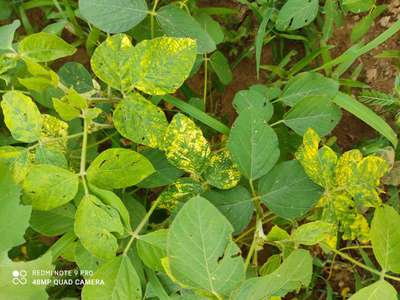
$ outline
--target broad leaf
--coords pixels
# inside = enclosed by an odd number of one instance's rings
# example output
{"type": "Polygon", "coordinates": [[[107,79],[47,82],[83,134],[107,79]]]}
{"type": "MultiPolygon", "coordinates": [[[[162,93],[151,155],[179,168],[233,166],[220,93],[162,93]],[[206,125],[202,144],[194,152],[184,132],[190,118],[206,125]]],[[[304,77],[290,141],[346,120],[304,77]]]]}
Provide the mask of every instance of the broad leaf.
{"type": "Polygon", "coordinates": [[[201,175],[203,172],[210,153],[210,147],[202,132],[191,119],[180,113],[175,115],[167,129],[164,140],[164,145],[163,145],[166,156],[171,163],[177,167],[190,173],[201,175]]]}
{"type": "Polygon", "coordinates": [[[387,282],[383,280],[374,283],[368,286],[363,288],[360,290],[355,294],[348,299],[351,300],[383,300],[381,299],[390,300],[396,300],[398,299],[398,295],[395,289],[392,285],[387,282]]]}
{"type": "Polygon", "coordinates": [[[276,214],[281,217],[290,219],[294,219],[302,216],[310,210],[318,201],[322,194],[322,190],[308,178],[302,167],[296,160],[284,162],[277,165],[265,176],[261,178],[258,185],[258,189],[261,199],[267,206],[271,210],[276,214]]]}
{"type": "Polygon", "coordinates": [[[3,95],[3,99],[1,102],[1,106],[3,111],[5,123],[14,138],[19,141],[28,143],[33,142],[39,139],[42,125],[42,120],[40,112],[34,102],[27,96],[20,92],[14,91],[9,91],[3,95]]]}
{"type": "Polygon", "coordinates": [[[145,40],[137,44],[134,49],[134,56],[135,62],[133,72],[134,83],[136,88],[148,94],[155,95],[161,95],[173,93],[182,85],[189,75],[196,58],[196,44],[194,40],[187,38],[181,38],[162,37],[150,40],[145,40]]]}
{"type": "Polygon", "coordinates": [[[212,52],[216,49],[216,44],[212,38],[193,17],[188,14],[182,9],[181,9],[176,5],[172,4],[162,7],[157,13],[157,19],[160,25],[163,30],[168,36],[184,38],[191,38],[196,40],[198,47],[197,52],[201,54],[212,52]]]}
{"type": "Polygon", "coordinates": [[[271,170],[279,158],[280,153],[277,135],[271,127],[265,122],[264,114],[255,108],[253,109],[248,109],[240,113],[232,128],[228,143],[228,147],[234,161],[238,166],[244,176],[250,180],[256,180],[271,170]]]}
{"type": "Polygon", "coordinates": [[[400,273],[400,230],[399,232],[400,224],[400,215],[391,207],[386,205],[376,210],[372,222],[370,236],[374,254],[381,267],[386,271],[390,271],[400,273]]]}
{"type": "Polygon", "coordinates": [[[184,286],[189,287],[206,290],[215,295],[219,295],[219,299],[223,295],[229,295],[230,291],[238,285],[245,278],[244,269],[244,263],[240,255],[240,249],[231,241],[231,236],[233,229],[229,222],[216,208],[205,199],[200,197],[195,197],[186,203],[175,218],[170,227],[168,237],[167,247],[169,267],[173,277],[184,286]]]}
{"type": "Polygon", "coordinates": [[[50,210],[63,205],[72,200],[77,193],[79,180],[77,175],[65,169],[51,165],[34,165],[29,171],[29,172],[23,183],[23,192],[24,190],[23,198],[27,203],[31,204],[34,209],[41,210],[50,210]]]}
{"type": "Polygon", "coordinates": [[[163,267],[161,263],[161,259],[167,256],[166,248],[167,246],[167,238],[168,230],[162,229],[143,235],[141,235],[136,244],[136,248],[139,256],[145,265],[153,270],[162,272],[164,271],[163,267]]]}
{"type": "Polygon", "coordinates": [[[121,255],[112,259],[99,267],[90,279],[95,281],[98,280],[103,280],[105,284],[97,285],[91,285],[89,284],[85,285],[82,291],[82,300],[90,300],[94,299],[103,300],[138,300],[142,299],[142,292],[139,278],[137,273],[131,262],[129,257],[125,255],[121,255]]]}
{"type": "Polygon", "coordinates": [[[135,63],[135,59],[134,55],[135,51],[128,36],[124,34],[120,34],[109,37],[96,48],[90,62],[92,69],[96,76],[110,86],[123,92],[128,91],[133,88],[134,75],[133,72],[133,66],[135,63]]]}
{"type": "Polygon", "coordinates": [[[249,279],[244,282],[240,287],[237,292],[234,293],[232,299],[235,300],[257,300],[268,299],[273,296],[278,296],[283,297],[288,293],[304,286],[308,286],[311,280],[312,272],[312,257],[307,250],[295,250],[287,257],[279,268],[270,274],[262,277],[249,279]]]}
{"type": "Polygon", "coordinates": [[[30,58],[34,61],[39,62],[46,62],[56,60],[56,59],[72,55],[76,52],[76,48],[66,42],[62,39],[55,35],[44,32],[39,33],[31,34],[26,37],[19,43],[18,48],[18,52],[24,57],[30,58]]]}
{"type": "Polygon", "coordinates": [[[114,0],[111,2],[108,0],[79,0],[79,10],[84,18],[101,30],[110,33],[115,33],[126,32],[141,22],[146,16],[148,12],[148,8],[145,0],[114,0]]]}
{"type": "Polygon", "coordinates": [[[238,187],[225,191],[212,190],[207,192],[202,195],[210,201],[213,205],[217,207],[220,212],[229,220],[234,229],[234,234],[237,234],[244,230],[250,222],[254,211],[254,207],[252,197],[248,190],[242,186],[238,186],[238,187]]]}
{"type": "Polygon", "coordinates": [[[87,171],[87,179],[93,184],[104,189],[115,189],[128,187],[138,183],[154,172],[154,169],[150,162],[142,155],[132,150],[120,148],[112,148],[104,151],[99,155],[95,159],[90,165],[87,171]]]}
{"type": "Polygon", "coordinates": [[[14,262],[7,257],[7,253],[2,252],[0,259],[0,299],[17,300],[28,299],[43,300],[47,300],[49,296],[46,291],[46,284],[35,284],[34,281],[39,282],[44,282],[50,278],[47,272],[51,272],[55,269],[52,263],[52,257],[50,252],[48,252],[44,255],[34,260],[26,262],[14,262]],[[46,271],[45,275],[39,274],[46,271]]]}
{"type": "Polygon", "coordinates": [[[113,258],[116,254],[118,247],[117,237],[113,234],[116,233],[122,235],[124,230],[118,211],[112,207],[103,203],[96,197],[91,195],[88,195],[83,197],[78,207],[76,212],[74,229],[82,244],[90,253],[97,257],[105,260],[113,258]]]}
{"type": "Polygon", "coordinates": [[[324,136],[330,133],[334,129],[341,119],[341,112],[339,107],[325,98],[320,96],[312,96],[304,99],[296,104],[284,117],[284,123],[298,134],[303,135],[308,128],[314,128],[320,136],[324,136]]]}
{"type": "Polygon", "coordinates": [[[82,64],[75,62],[68,62],[63,65],[58,71],[57,73],[59,77],[61,82],[68,88],[73,88],[76,92],[80,93],[84,93],[93,90],[93,85],[92,78],[90,74],[86,68],[82,64]]]}
{"type": "Polygon", "coordinates": [[[311,23],[316,17],[318,13],[319,4],[319,0],[287,0],[283,6],[280,10],[277,18],[275,27],[279,30],[284,31],[290,31],[299,29],[311,23]]]}
{"type": "Polygon", "coordinates": [[[242,90],[236,93],[233,101],[233,105],[238,114],[246,110],[259,110],[263,114],[265,121],[269,121],[273,115],[274,110],[273,106],[266,96],[254,89],[247,90],[242,90]]]}
{"type": "Polygon", "coordinates": [[[165,133],[168,126],[168,122],[164,113],[161,109],[143,97],[139,94],[131,94],[131,95],[119,102],[114,112],[113,117],[114,126],[122,136],[129,139],[138,144],[146,145],[150,147],[157,148],[162,146],[165,133]]]}
{"type": "Polygon", "coordinates": [[[29,152],[26,148],[20,147],[2,146],[4,147],[0,147],[0,164],[7,165],[10,172],[8,175],[11,175],[17,184],[25,178],[31,164],[29,156],[29,152]]]}
{"type": "Polygon", "coordinates": [[[74,222],[76,209],[72,204],[68,204],[48,211],[33,210],[30,222],[31,227],[36,231],[46,236],[55,236],[60,235],[69,231],[73,229],[74,222]]]}
{"type": "Polygon", "coordinates": [[[314,245],[324,240],[328,237],[335,233],[336,229],[334,225],[321,221],[315,221],[313,222],[305,223],[294,230],[291,235],[290,239],[296,243],[309,246],[314,245]]]}
{"type": "Polygon", "coordinates": [[[25,206],[20,204],[20,197],[21,189],[14,181],[10,175],[8,168],[4,163],[0,163],[0,242],[0,253],[6,252],[13,247],[23,243],[24,241],[24,234],[29,225],[29,220],[32,210],[30,206],[25,206]]]}

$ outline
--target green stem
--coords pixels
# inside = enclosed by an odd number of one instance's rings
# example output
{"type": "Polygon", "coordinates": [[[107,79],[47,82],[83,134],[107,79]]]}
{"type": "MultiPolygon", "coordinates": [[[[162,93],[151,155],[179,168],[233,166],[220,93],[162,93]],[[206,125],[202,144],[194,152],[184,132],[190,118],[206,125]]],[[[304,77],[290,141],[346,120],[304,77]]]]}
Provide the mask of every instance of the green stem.
{"type": "Polygon", "coordinates": [[[151,38],[154,38],[155,34],[154,22],[154,18],[156,15],[156,10],[159,0],[155,0],[151,11],[149,12],[150,16],[150,20],[151,34],[151,38]]]}
{"type": "Polygon", "coordinates": [[[148,221],[150,217],[154,211],[157,207],[161,199],[160,197],[152,203],[152,205],[149,210],[143,218],[139,224],[134,231],[134,232],[131,233],[131,237],[123,252],[123,255],[126,255],[128,252],[132,244],[135,239],[139,239],[139,234],[140,232],[144,227],[148,221]]]}
{"type": "Polygon", "coordinates": [[[208,60],[207,54],[204,54],[204,85],[203,96],[204,110],[206,111],[207,92],[208,86],[208,60]]]}
{"type": "Polygon", "coordinates": [[[85,175],[86,177],[86,158],[87,150],[88,130],[88,123],[86,117],[87,116],[84,116],[83,123],[83,131],[82,148],[81,152],[80,171],[80,177],[81,177],[85,192],[85,196],[89,194],[89,191],[87,185],[85,175]]]}
{"type": "MultiPolygon", "coordinates": [[[[60,141],[64,139],[64,137],[57,137],[59,138],[55,138],[47,139],[48,140],[38,142],[31,146],[26,149],[31,150],[32,150],[40,146],[40,145],[47,144],[53,142],[60,141]]],[[[66,137],[67,140],[79,137],[83,135],[83,132],[81,132],[79,133],[73,134],[66,137]]]]}

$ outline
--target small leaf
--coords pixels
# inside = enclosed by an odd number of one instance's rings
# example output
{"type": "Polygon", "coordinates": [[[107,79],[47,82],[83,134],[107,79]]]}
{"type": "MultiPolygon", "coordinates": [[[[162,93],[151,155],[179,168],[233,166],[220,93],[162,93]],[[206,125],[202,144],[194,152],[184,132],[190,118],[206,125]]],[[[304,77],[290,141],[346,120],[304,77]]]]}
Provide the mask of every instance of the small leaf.
{"type": "Polygon", "coordinates": [[[157,148],[162,146],[165,133],[168,126],[168,122],[164,113],[161,109],[143,97],[139,94],[132,94],[120,101],[115,109],[113,116],[113,120],[115,127],[122,136],[129,139],[138,144],[146,145],[150,147],[157,148]]]}
{"type": "Polygon", "coordinates": [[[216,51],[210,56],[209,61],[210,59],[210,64],[212,68],[221,82],[222,84],[227,85],[233,80],[233,75],[230,67],[229,62],[225,56],[219,51],[216,51]]]}
{"type": "Polygon", "coordinates": [[[103,299],[116,300],[120,299],[129,300],[142,300],[142,293],[140,279],[128,256],[124,255],[121,255],[110,260],[99,267],[90,279],[94,281],[99,280],[103,280],[105,284],[95,285],[86,284],[82,290],[82,300],[103,299]]]}
{"type": "Polygon", "coordinates": [[[77,209],[75,219],[74,229],[82,244],[90,253],[99,258],[106,260],[111,259],[115,256],[118,249],[118,244],[117,239],[114,233],[122,235],[124,230],[118,211],[112,207],[103,203],[96,197],[91,195],[88,195],[83,197],[77,209]]]}
{"type": "Polygon", "coordinates": [[[295,229],[291,235],[290,239],[296,243],[309,246],[314,245],[324,240],[331,235],[336,233],[336,229],[334,225],[321,221],[313,221],[315,222],[310,222],[302,225],[295,229]]]}
{"type": "MultiPolygon", "coordinates": [[[[15,31],[19,28],[21,24],[19,20],[15,20],[10,24],[0,26],[0,53],[4,51],[14,51],[12,44],[14,37],[15,31]]],[[[0,6],[0,10],[5,9],[0,6]]]]}
{"type": "Polygon", "coordinates": [[[92,69],[96,76],[110,86],[123,92],[132,90],[134,79],[137,80],[134,76],[133,70],[135,62],[135,51],[128,36],[124,34],[119,34],[109,37],[96,48],[90,61],[92,69]]]}
{"type": "Polygon", "coordinates": [[[33,165],[23,183],[23,187],[24,193],[23,198],[27,203],[31,204],[34,209],[41,210],[50,210],[63,205],[72,200],[78,192],[78,185],[79,181],[77,175],[67,170],[51,165],[33,165]]]}
{"type": "Polygon", "coordinates": [[[146,266],[153,270],[163,272],[164,270],[161,261],[162,258],[167,256],[166,245],[167,247],[167,238],[168,230],[162,229],[152,232],[145,235],[141,235],[136,244],[137,251],[139,256],[146,266]]]}
{"type": "Polygon", "coordinates": [[[358,13],[367,12],[374,6],[375,2],[375,0],[343,0],[342,4],[343,8],[357,14],[358,13]]]}
{"type": "Polygon", "coordinates": [[[386,271],[391,271],[396,273],[400,273],[400,230],[399,232],[400,224],[400,215],[391,207],[386,205],[376,210],[372,222],[370,233],[370,236],[374,254],[381,267],[386,271]]]}
{"type": "Polygon", "coordinates": [[[281,31],[291,31],[299,29],[311,23],[316,17],[318,13],[319,5],[318,0],[287,0],[283,6],[280,10],[277,18],[275,27],[281,31]]]}
{"type": "Polygon", "coordinates": [[[349,300],[383,300],[381,299],[390,300],[396,300],[398,299],[397,295],[398,295],[395,289],[392,285],[385,281],[384,280],[380,280],[380,281],[374,283],[368,286],[361,289],[355,294],[350,297],[349,300]]]}
{"type": "Polygon", "coordinates": [[[276,134],[272,128],[265,121],[264,116],[265,115],[255,108],[243,111],[238,117],[233,125],[228,143],[228,147],[231,153],[233,160],[238,166],[244,176],[250,180],[255,180],[266,174],[275,164],[279,158],[280,153],[278,139],[276,134]],[[259,155],[262,153],[267,155],[259,155]]]}
{"type": "Polygon", "coordinates": [[[87,179],[93,184],[104,189],[115,189],[128,187],[138,183],[153,173],[154,169],[150,162],[142,155],[132,150],[120,148],[112,148],[104,151],[99,155],[95,159],[90,165],[87,171],[87,179]]]}
{"type": "Polygon", "coordinates": [[[213,52],[216,48],[216,44],[212,38],[201,26],[194,18],[181,9],[177,5],[171,4],[165,6],[158,10],[156,16],[159,23],[164,32],[169,36],[183,38],[190,38],[196,40],[198,48],[197,47],[197,52],[201,54],[213,52]]]}
{"type": "Polygon", "coordinates": [[[20,183],[25,178],[27,173],[28,173],[31,162],[30,161],[29,152],[26,148],[20,147],[4,146],[0,148],[0,164],[4,164],[8,166],[8,174],[12,176],[16,183],[20,183]]]}
{"type": "Polygon", "coordinates": [[[76,92],[81,93],[85,93],[91,91],[94,87],[93,88],[92,78],[90,74],[86,68],[82,64],[75,62],[67,62],[59,69],[57,73],[60,78],[61,82],[68,88],[73,88],[76,92]]]}
{"type": "Polygon", "coordinates": [[[32,34],[26,37],[19,43],[18,48],[18,52],[23,56],[31,59],[36,62],[46,62],[56,60],[56,59],[72,55],[76,52],[76,49],[62,39],[55,35],[44,32],[32,34]]]}
{"type": "Polygon", "coordinates": [[[265,121],[269,121],[273,115],[274,110],[273,106],[266,96],[260,92],[254,89],[250,89],[248,90],[242,90],[236,93],[233,101],[233,105],[238,114],[246,110],[259,110],[264,116],[265,121]]]}
{"type": "Polygon", "coordinates": [[[87,100],[75,91],[75,90],[71,89],[65,94],[65,96],[59,99],[53,97],[53,104],[54,108],[63,120],[70,121],[81,116],[81,110],[87,107],[87,100]]]}
{"type": "Polygon", "coordinates": [[[102,31],[109,33],[115,33],[126,32],[141,22],[146,16],[148,12],[148,8],[145,0],[113,0],[112,4],[109,0],[79,0],[79,10],[83,17],[102,31]]]}
{"type": "Polygon", "coordinates": [[[240,173],[236,165],[232,162],[231,155],[228,150],[225,149],[210,155],[206,168],[204,172],[204,177],[209,184],[220,189],[229,189],[235,187],[238,183],[240,179],[240,173]]]}
{"type": "Polygon", "coordinates": [[[19,141],[29,143],[37,141],[39,139],[42,125],[42,118],[39,110],[31,98],[20,92],[14,91],[9,91],[3,95],[3,99],[1,102],[1,106],[3,111],[5,123],[14,138],[19,141]]]}
{"type": "Polygon", "coordinates": [[[206,163],[210,154],[210,148],[208,142],[204,137],[201,130],[197,127],[193,121],[181,113],[175,115],[167,129],[164,139],[164,145],[163,145],[166,156],[171,163],[177,167],[187,172],[199,175],[203,173],[206,163]]]}
{"type": "Polygon", "coordinates": [[[211,204],[206,199],[199,197],[195,197],[188,201],[179,212],[172,223],[169,230],[167,246],[168,258],[170,270],[175,279],[184,286],[199,289],[205,290],[221,298],[222,295],[228,295],[233,288],[244,279],[244,263],[240,255],[240,249],[231,241],[231,236],[233,229],[228,220],[211,204]]]}
{"type": "Polygon", "coordinates": [[[303,216],[306,213],[317,203],[322,194],[322,190],[310,180],[300,164],[296,160],[283,162],[277,165],[266,175],[260,179],[258,189],[261,199],[269,209],[279,216],[284,218],[293,219],[303,216]]]}
{"type": "Polygon", "coordinates": [[[133,72],[134,84],[137,89],[151,95],[161,95],[173,93],[179,88],[188,77],[196,58],[196,44],[194,40],[187,38],[160,37],[150,40],[145,40],[137,44],[134,49],[134,56],[135,62],[133,72]]]}

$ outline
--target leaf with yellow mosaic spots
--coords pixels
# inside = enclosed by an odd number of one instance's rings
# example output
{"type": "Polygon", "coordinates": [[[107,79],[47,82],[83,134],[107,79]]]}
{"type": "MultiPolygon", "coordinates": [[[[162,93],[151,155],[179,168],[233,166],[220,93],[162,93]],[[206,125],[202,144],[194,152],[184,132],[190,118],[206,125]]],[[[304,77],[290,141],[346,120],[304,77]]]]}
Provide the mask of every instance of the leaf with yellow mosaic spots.
{"type": "Polygon", "coordinates": [[[186,201],[197,195],[199,195],[204,192],[202,185],[198,182],[190,178],[180,178],[176,180],[176,182],[168,186],[159,196],[158,200],[160,201],[158,207],[161,208],[166,209],[170,211],[174,210],[178,205],[178,204],[186,201]]]}
{"type": "Polygon", "coordinates": [[[0,163],[8,167],[12,174],[13,180],[17,183],[21,182],[26,176],[28,172],[31,163],[29,157],[29,151],[22,147],[2,146],[4,147],[0,147],[0,163]]]}
{"type": "Polygon", "coordinates": [[[127,91],[132,88],[134,79],[132,70],[135,63],[134,49],[128,36],[124,34],[118,34],[108,38],[96,48],[91,59],[91,67],[96,76],[106,83],[110,86],[121,91],[127,91]]]}
{"type": "Polygon", "coordinates": [[[135,61],[133,75],[135,82],[135,87],[141,91],[153,95],[161,95],[173,93],[182,85],[189,75],[195,61],[197,49],[196,43],[193,39],[184,38],[161,37],[150,40],[145,40],[137,44],[134,51],[135,61]]]}
{"type": "Polygon", "coordinates": [[[175,115],[167,129],[164,139],[164,150],[167,158],[172,164],[181,169],[190,173],[200,176],[203,172],[210,153],[210,147],[202,132],[191,119],[180,113],[175,115]]]}
{"type": "Polygon", "coordinates": [[[162,145],[164,135],[168,126],[168,122],[164,113],[161,109],[143,97],[139,94],[132,94],[118,103],[113,115],[113,119],[115,127],[120,134],[136,143],[146,145],[153,148],[161,147],[162,145]]]}
{"type": "Polygon", "coordinates": [[[40,137],[40,142],[44,143],[47,147],[54,148],[60,150],[65,150],[67,142],[68,130],[68,125],[67,123],[52,116],[47,114],[43,114],[42,117],[43,122],[40,137]]]}
{"type": "Polygon", "coordinates": [[[237,167],[233,162],[231,158],[230,152],[227,150],[224,150],[211,154],[204,173],[204,177],[209,184],[220,189],[228,189],[232,188],[236,186],[240,180],[241,175],[237,167]]]}
{"type": "Polygon", "coordinates": [[[356,174],[357,170],[357,164],[362,160],[363,156],[359,150],[355,149],[356,150],[351,150],[344,153],[338,160],[336,168],[336,181],[339,186],[344,186],[348,185],[356,174]]]}

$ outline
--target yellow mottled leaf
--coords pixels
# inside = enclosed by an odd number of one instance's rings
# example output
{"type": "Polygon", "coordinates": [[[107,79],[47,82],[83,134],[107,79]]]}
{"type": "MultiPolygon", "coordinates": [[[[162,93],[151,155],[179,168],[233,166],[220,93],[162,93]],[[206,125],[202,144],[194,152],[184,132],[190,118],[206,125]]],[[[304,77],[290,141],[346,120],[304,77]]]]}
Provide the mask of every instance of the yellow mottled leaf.
{"type": "Polygon", "coordinates": [[[43,120],[40,138],[40,142],[46,144],[46,146],[58,149],[60,150],[64,150],[66,146],[68,133],[68,125],[67,123],[52,116],[51,115],[43,114],[41,119],[43,120]]]}
{"type": "Polygon", "coordinates": [[[339,159],[337,163],[336,172],[336,180],[338,185],[340,186],[344,186],[350,183],[353,177],[355,176],[357,168],[357,164],[361,161],[363,157],[362,154],[359,150],[352,150],[344,153],[339,159]]]}

